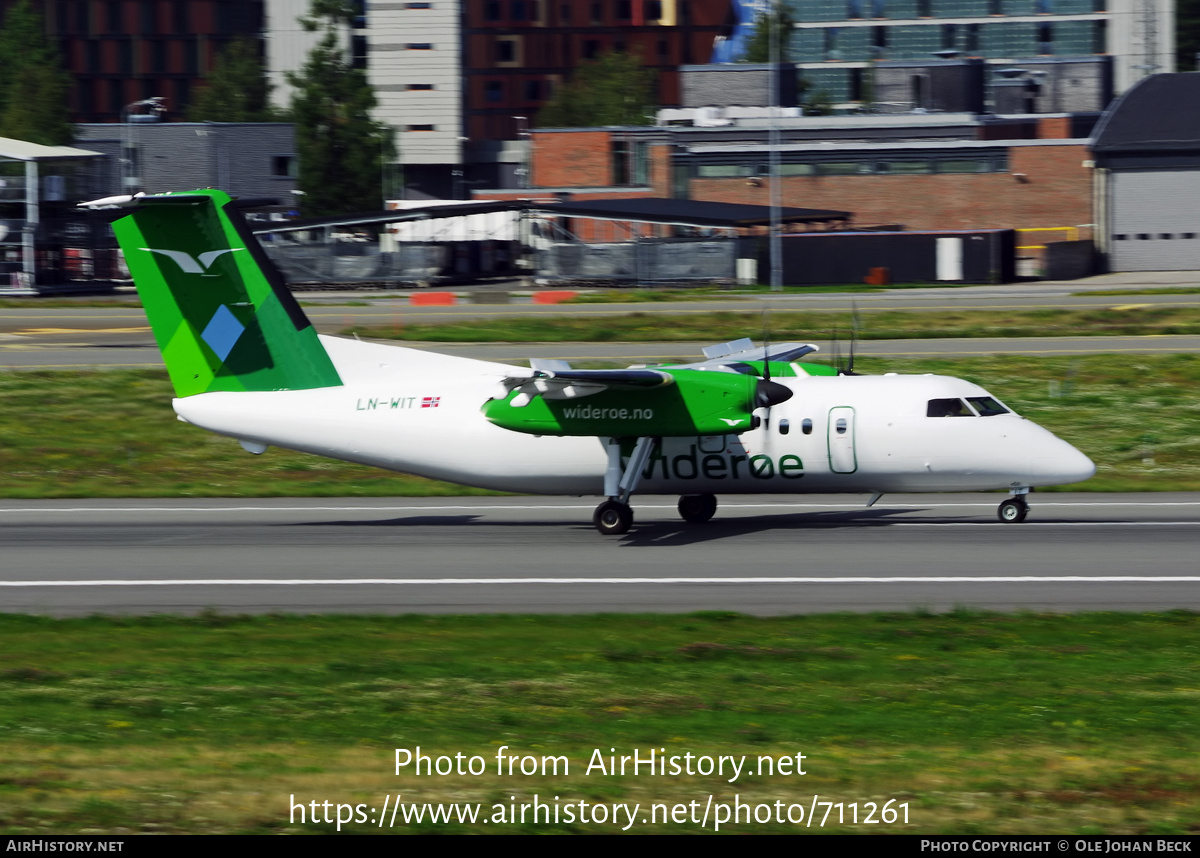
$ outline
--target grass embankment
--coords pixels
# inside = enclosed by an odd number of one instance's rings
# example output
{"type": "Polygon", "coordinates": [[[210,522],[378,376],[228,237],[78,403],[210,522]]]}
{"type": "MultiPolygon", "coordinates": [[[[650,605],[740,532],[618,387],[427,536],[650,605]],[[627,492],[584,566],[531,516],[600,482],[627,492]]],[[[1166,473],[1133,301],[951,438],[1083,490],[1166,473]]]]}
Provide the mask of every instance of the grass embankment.
{"type": "MultiPolygon", "coordinates": [[[[57,620],[0,615],[0,754],[0,832],[272,832],[288,830],[290,799],[381,807],[385,794],[418,803],[480,803],[485,817],[500,805],[533,801],[639,803],[726,802],[804,804],[813,800],[852,803],[908,802],[909,826],[825,823],[828,831],[1002,833],[1194,833],[1200,808],[1200,768],[1195,711],[1200,618],[1194,613],[1006,616],[958,612],[947,615],[823,615],[761,619],[735,615],[544,617],[225,617],[57,620]],[[805,776],[675,776],[583,774],[596,748],[605,758],[662,749],[669,755],[804,757],[805,776]],[[394,749],[419,747],[424,754],[481,756],[488,770],[479,776],[394,775],[394,749]],[[502,744],[517,756],[567,755],[571,775],[496,776],[495,755],[502,744]]],[[[396,830],[612,831],[624,824],[565,824],[398,826],[396,830]]],[[[731,832],[795,831],[788,823],[745,823],[724,827],[731,832]]],[[[696,824],[650,825],[637,822],[639,833],[699,830],[696,824]]]]}
{"type": "MultiPolygon", "coordinates": [[[[570,318],[555,316],[510,317],[449,323],[351,327],[341,333],[366,338],[437,342],[718,342],[741,336],[761,337],[764,323],[762,306],[737,311],[677,310],[650,313],[594,314],[570,318]]],[[[1191,306],[1121,305],[1107,308],[992,311],[941,308],[923,311],[885,311],[861,309],[858,315],[858,336],[862,339],[1094,336],[1200,333],[1200,308],[1191,306]]],[[[850,312],[771,310],[766,320],[773,341],[827,339],[836,329],[844,340],[855,323],[850,312]]]]}
{"type": "MultiPolygon", "coordinates": [[[[0,475],[0,498],[67,497],[406,496],[481,494],[485,492],[276,449],[254,458],[233,441],[176,421],[170,403],[172,392],[164,372],[157,371],[0,373],[0,475]]],[[[1068,490],[1200,490],[1200,355],[1098,356],[1064,360],[1014,356],[925,360],[858,359],[856,367],[864,372],[932,372],[963,377],[981,384],[1015,410],[1052,430],[1087,453],[1099,465],[1095,478],[1068,490]]]]}

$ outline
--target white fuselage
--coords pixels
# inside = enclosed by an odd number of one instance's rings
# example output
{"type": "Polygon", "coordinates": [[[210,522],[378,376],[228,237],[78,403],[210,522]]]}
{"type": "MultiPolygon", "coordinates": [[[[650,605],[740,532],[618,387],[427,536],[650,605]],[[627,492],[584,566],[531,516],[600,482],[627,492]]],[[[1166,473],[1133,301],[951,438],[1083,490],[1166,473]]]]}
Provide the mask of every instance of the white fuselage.
{"type": "MultiPolygon", "coordinates": [[[[1095,472],[1088,457],[1033,422],[1012,413],[990,416],[928,417],[929,400],[989,396],[981,387],[959,379],[933,375],[805,376],[774,379],[795,391],[790,401],[772,407],[759,428],[739,435],[667,438],[646,469],[637,492],[679,494],[942,491],[999,489],[1064,484],[1085,480],[1095,472]]],[[[276,446],[482,488],[538,494],[603,495],[606,456],[602,442],[596,438],[535,436],[496,427],[479,410],[490,397],[503,395],[502,378],[529,371],[513,366],[330,337],[320,337],[345,385],[301,391],[207,393],[174,400],[175,410],[187,422],[245,441],[276,446]]]]}

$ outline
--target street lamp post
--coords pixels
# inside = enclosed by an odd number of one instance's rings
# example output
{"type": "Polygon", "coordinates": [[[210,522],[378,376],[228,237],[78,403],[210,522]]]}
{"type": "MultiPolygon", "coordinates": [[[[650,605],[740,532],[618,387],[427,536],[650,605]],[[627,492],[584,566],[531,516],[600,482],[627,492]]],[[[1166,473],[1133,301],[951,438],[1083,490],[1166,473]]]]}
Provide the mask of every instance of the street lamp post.
{"type": "Polygon", "coordinates": [[[123,192],[131,194],[139,192],[141,183],[136,161],[137,157],[133,128],[135,115],[152,117],[148,121],[158,121],[166,110],[163,97],[152,97],[128,104],[122,109],[121,118],[125,132],[124,151],[122,159],[122,178],[123,192]],[[143,108],[145,112],[134,114],[136,108],[143,108]]]}

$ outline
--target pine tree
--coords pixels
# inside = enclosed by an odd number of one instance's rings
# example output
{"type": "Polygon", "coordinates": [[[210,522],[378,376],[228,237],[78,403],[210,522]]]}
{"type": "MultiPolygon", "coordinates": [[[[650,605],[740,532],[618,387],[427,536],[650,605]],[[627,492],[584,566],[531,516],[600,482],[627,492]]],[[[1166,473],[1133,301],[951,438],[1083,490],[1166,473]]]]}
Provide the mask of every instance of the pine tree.
{"type": "Polygon", "coordinates": [[[209,77],[207,86],[199,92],[188,111],[188,120],[193,121],[234,122],[257,122],[276,121],[278,117],[270,102],[271,85],[267,79],[257,45],[250,37],[240,36],[222,50],[209,77]]]}
{"type": "Polygon", "coordinates": [[[647,125],[652,123],[656,102],[654,71],[644,68],[638,58],[622,53],[610,53],[593,62],[582,65],[575,72],[569,83],[561,87],[539,112],[536,124],[541,127],[576,127],[622,125],[647,125]]]}
{"type": "Polygon", "coordinates": [[[73,135],[69,119],[68,95],[70,88],[70,77],[62,68],[57,50],[46,39],[42,19],[30,6],[29,0],[19,0],[9,10],[0,29],[0,135],[47,145],[62,145],[70,143],[73,135]]]}
{"type": "Polygon", "coordinates": [[[307,216],[323,216],[382,209],[381,168],[384,158],[393,152],[391,129],[371,118],[377,102],[363,70],[352,68],[339,44],[337,27],[354,15],[348,3],[337,0],[313,0],[309,17],[300,20],[310,30],[324,30],[324,36],[313,49],[301,72],[288,74],[295,91],[290,112],[296,129],[300,189],[304,192],[301,208],[307,216]]]}
{"type": "Polygon", "coordinates": [[[770,12],[760,13],[755,22],[755,28],[746,45],[746,52],[739,62],[752,63],[771,63],[771,36],[776,36],[778,47],[778,62],[789,62],[789,45],[795,22],[786,6],[781,2],[776,2],[770,12]]]}

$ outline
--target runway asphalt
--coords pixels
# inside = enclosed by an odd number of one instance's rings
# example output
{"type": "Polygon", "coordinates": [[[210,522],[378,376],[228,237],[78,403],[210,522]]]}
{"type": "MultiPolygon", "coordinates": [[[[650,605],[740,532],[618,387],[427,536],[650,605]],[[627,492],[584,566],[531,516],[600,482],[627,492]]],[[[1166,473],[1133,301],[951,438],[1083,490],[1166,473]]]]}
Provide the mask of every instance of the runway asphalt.
{"type": "Polygon", "coordinates": [[[622,537],[601,537],[590,525],[594,499],[533,498],[0,501],[0,610],[58,615],[274,611],[398,613],[485,612],[673,612],[727,610],[764,615],[838,611],[948,610],[961,606],[993,610],[1076,611],[1200,609],[1200,494],[1044,494],[1034,495],[1026,523],[1000,524],[994,510],[1002,495],[892,495],[867,510],[861,496],[726,497],[714,521],[697,527],[679,521],[671,497],[636,497],[634,530],[622,537]]]}

